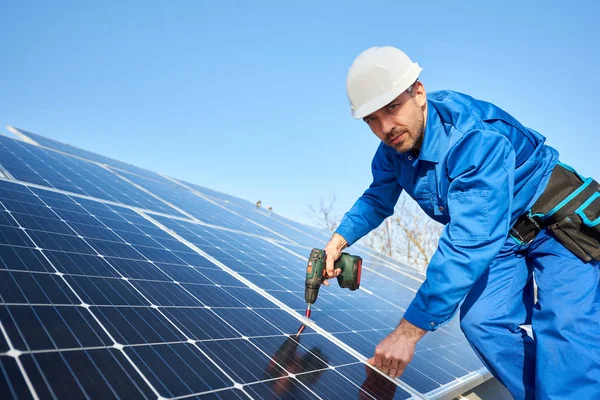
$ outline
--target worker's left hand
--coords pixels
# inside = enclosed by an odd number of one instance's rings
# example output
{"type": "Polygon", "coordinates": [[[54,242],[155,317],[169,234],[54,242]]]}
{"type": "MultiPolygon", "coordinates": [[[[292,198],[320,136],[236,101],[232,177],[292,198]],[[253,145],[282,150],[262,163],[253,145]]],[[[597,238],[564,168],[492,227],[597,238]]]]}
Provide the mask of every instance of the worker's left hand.
{"type": "Polygon", "coordinates": [[[417,342],[427,332],[411,324],[403,319],[399,326],[378,344],[376,348],[374,357],[366,361],[370,364],[376,367],[384,373],[394,378],[401,376],[412,359],[414,354],[417,342]]]}

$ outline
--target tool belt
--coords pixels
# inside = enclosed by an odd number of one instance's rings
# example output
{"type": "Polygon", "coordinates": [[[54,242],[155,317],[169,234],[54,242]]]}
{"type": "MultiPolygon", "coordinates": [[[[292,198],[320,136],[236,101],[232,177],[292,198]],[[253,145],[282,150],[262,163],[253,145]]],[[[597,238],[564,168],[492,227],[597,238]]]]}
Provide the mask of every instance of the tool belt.
{"type": "Polygon", "coordinates": [[[529,212],[519,217],[510,231],[510,235],[519,243],[526,244],[532,242],[540,231],[545,228],[551,231],[560,243],[583,261],[600,260],[600,184],[590,177],[586,179],[565,164],[559,163],[554,169],[546,188],[529,212]]]}

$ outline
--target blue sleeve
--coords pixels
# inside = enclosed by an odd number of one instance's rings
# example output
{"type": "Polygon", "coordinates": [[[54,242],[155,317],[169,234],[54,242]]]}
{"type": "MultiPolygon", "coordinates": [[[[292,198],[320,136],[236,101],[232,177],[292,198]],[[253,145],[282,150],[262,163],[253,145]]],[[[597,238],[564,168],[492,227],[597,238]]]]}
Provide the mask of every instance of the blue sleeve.
{"type": "Polygon", "coordinates": [[[447,164],[447,171],[450,184],[448,190],[448,210],[451,220],[445,227],[439,240],[438,247],[429,264],[424,282],[406,311],[404,317],[407,321],[425,330],[433,331],[453,317],[460,303],[477,280],[487,270],[505,242],[510,228],[511,208],[513,196],[515,161],[515,153],[512,145],[506,137],[496,132],[484,131],[470,131],[464,135],[448,153],[447,164]]]}
{"type": "Polygon", "coordinates": [[[352,207],[344,216],[336,232],[342,236],[347,241],[349,246],[380,225],[384,219],[393,214],[395,206],[401,193],[402,189],[397,179],[396,171],[394,165],[393,155],[383,149],[383,144],[380,145],[372,161],[372,170],[373,180],[371,185],[355,203],[352,207]]]}

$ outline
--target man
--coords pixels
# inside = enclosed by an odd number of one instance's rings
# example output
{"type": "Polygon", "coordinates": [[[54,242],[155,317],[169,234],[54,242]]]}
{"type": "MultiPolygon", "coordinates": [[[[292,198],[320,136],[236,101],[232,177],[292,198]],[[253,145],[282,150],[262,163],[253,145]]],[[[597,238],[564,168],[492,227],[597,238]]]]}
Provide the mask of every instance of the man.
{"type": "Polygon", "coordinates": [[[544,144],[545,138],[493,105],[456,92],[444,91],[426,94],[424,86],[418,79],[422,69],[400,50],[390,47],[375,47],[360,53],[348,72],[347,90],[354,119],[362,119],[381,141],[372,162],[373,182],[345,216],[326,247],[328,278],[340,274],[333,266],[341,251],[381,224],[393,211],[402,189],[414,198],[430,217],[445,225],[438,247],[429,264],[426,278],[396,329],[380,342],[369,362],[391,377],[400,377],[413,356],[417,342],[429,331],[434,331],[453,317],[460,305],[460,325],[472,347],[493,375],[506,386],[515,398],[600,399],[600,249],[597,232],[600,224],[588,210],[593,206],[598,216],[600,186],[590,178],[585,185],[575,172],[559,163],[557,151],[544,144]],[[587,237],[569,243],[565,224],[572,224],[587,237]],[[570,214],[558,223],[549,225],[547,217],[560,214],[557,210],[571,207],[570,214]],[[530,322],[533,330],[535,342],[519,327],[530,322]],[[539,300],[534,306],[532,277],[535,272],[539,300]]]}

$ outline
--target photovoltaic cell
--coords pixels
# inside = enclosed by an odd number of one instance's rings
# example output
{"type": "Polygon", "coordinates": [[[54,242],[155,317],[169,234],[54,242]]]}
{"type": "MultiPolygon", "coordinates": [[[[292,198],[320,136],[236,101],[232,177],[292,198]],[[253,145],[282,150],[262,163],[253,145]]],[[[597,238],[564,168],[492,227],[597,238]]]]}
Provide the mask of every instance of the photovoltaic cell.
{"type": "Polygon", "coordinates": [[[161,309],[162,314],[169,320],[173,322],[185,336],[194,340],[205,340],[231,338],[239,338],[243,336],[228,323],[215,311],[202,307],[179,308],[173,307],[165,307],[161,309]]]}
{"type": "Polygon", "coordinates": [[[230,386],[234,383],[209,360],[207,356],[200,351],[197,346],[187,343],[173,344],[145,345],[127,347],[125,352],[141,370],[162,396],[167,397],[185,396],[191,393],[199,393],[230,386]]]}
{"type": "Polygon", "coordinates": [[[250,383],[272,378],[277,378],[286,375],[285,370],[277,363],[273,363],[270,358],[262,352],[248,340],[242,339],[233,339],[229,340],[222,340],[199,343],[200,348],[212,358],[220,360],[224,368],[228,375],[234,378],[236,382],[245,383],[250,383]]]}
{"type": "Polygon", "coordinates": [[[1,306],[0,311],[0,317],[15,349],[22,351],[35,351],[53,349],[73,349],[93,347],[104,347],[112,345],[109,337],[102,330],[98,330],[96,321],[83,307],[73,306],[50,306],[21,304],[17,305],[1,306]]]}
{"type": "Polygon", "coordinates": [[[241,389],[224,389],[226,390],[221,390],[207,393],[200,395],[192,397],[193,399],[212,400],[231,400],[246,399],[251,398],[241,389]]]}
{"type": "Polygon", "coordinates": [[[282,378],[254,384],[247,386],[246,390],[253,398],[262,399],[318,399],[317,395],[302,384],[297,379],[289,377],[282,378]]]}
{"type": "Polygon", "coordinates": [[[174,327],[161,312],[154,308],[146,307],[116,306],[100,306],[91,308],[92,312],[111,335],[119,343],[130,345],[143,344],[151,344],[169,342],[183,342],[187,340],[186,335],[174,327]]]}
{"type": "Polygon", "coordinates": [[[78,351],[44,352],[26,354],[20,357],[26,372],[40,398],[144,398],[148,399],[156,398],[121,352],[113,349],[91,349],[78,351]]]}
{"type": "Polygon", "coordinates": [[[19,399],[33,399],[32,395],[19,368],[15,359],[8,356],[0,356],[0,393],[1,393],[8,398],[19,399]]]}

